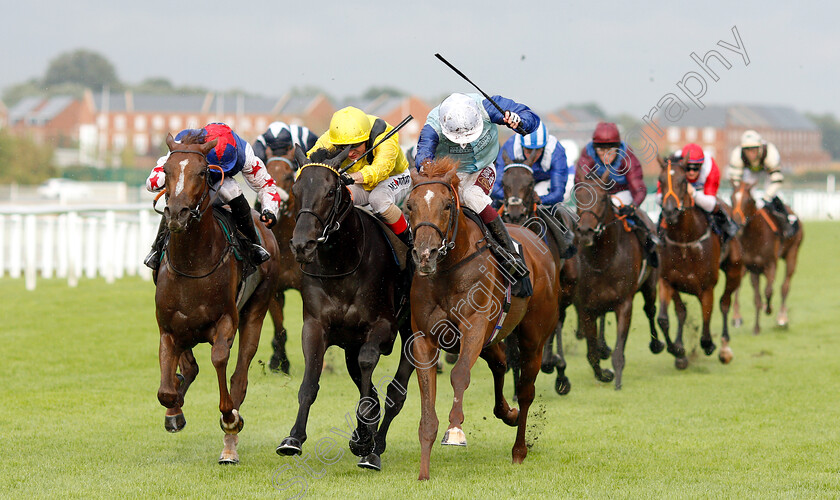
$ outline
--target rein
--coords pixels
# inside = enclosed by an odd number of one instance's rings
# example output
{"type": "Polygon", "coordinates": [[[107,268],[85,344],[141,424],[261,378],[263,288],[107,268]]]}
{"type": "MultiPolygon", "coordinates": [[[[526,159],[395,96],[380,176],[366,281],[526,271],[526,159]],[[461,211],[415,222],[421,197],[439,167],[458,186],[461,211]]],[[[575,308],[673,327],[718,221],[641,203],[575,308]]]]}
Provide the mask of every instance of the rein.
{"type": "MultiPolygon", "coordinates": [[[[741,182],[739,186],[739,193],[741,193],[738,203],[733,209],[733,218],[736,214],[740,214],[744,221],[743,227],[747,226],[754,216],[748,218],[745,214],[742,208],[742,205],[747,194],[749,194],[744,182],[741,182]]],[[[763,207],[756,211],[765,221],[774,233],[778,233],[778,227],[769,214],[766,209],[766,207],[763,207]]]]}
{"type": "MultiPolygon", "coordinates": [[[[220,258],[212,268],[206,273],[199,275],[190,274],[176,268],[170,258],[169,246],[172,239],[168,239],[166,247],[165,256],[168,267],[177,275],[192,279],[199,279],[208,277],[216,271],[223,263],[232,249],[232,245],[228,242],[220,258]]],[[[204,209],[200,209],[212,189],[210,177],[208,174],[205,183],[205,188],[201,197],[194,208],[190,209],[190,215],[192,219],[200,220],[204,214],[215,202],[219,195],[218,189],[204,209]]],[[[220,187],[224,181],[225,173],[221,166],[208,164],[205,154],[197,151],[181,150],[174,150],[169,153],[187,153],[201,155],[205,162],[205,171],[216,170],[221,174],[220,187]]],[[[153,199],[153,210],[163,216],[164,212],[157,209],[156,204],[160,197],[167,193],[165,188],[153,199]]]]}
{"type": "Polygon", "coordinates": [[[445,185],[450,192],[453,204],[446,230],[446,231],[441,230],[436,224],[429,222],[421,222],[414,227],[415,236],[419,228],[425,226],[433,228],[441,238],[441,245],[438,249],[438,253],[437,260],[440,261],[447,255],[448,251],[454,248],[458,230],[459,214],[460,202],[456,191],[448,182],[434,180],[418,183],[412,187],[412,191],[417,188],[424,185],[436,184],[445,185]],[[450,242],[447,242],[447,235],[451,234],[450,242]]]}
{"type": "MultiPolygon", "coordinates": [[[[302,214],[309,214],[315,217],[323,227],[322,236],[316,239],[319,245],[326,242],[331,234],[340,229],[340,223],[343,221],[353,208],[353,203],[351,198],[347,204],[346,208],[339,212],[341,203],[345,198],[337,193],[334,199],[333,205],[325,221],[317,212],[307,208],[301,208],[295,217],[296,224],[302,214]]],[[[315,163],[310,163],[301,167],[301,171],[305,168],[312,166],[317,166],[326,168],[330,170],[338,176],[340,175],[335,168],[325,164],[315,163]]],[[[339,185],[339,192],[343,192],[341,183],[339,185]]]]}
{"type": "MultiPolygon", "coordinates": [[[[418,183],[412,187],[412,191],[420,186],[432,184],[440,184],[446,186],[450,191],[453,204],[446,231],[442,231],[438,226],[430,222],[421,222],[411,229],[416,233],[420,227],[427,226],[432,228],[438,233],[441,238],[441,245],[438,249],[437,262],[443,261],[449,250],[454,248],[459,226],[460,204],[459,198],[456,190],[448,182],[434,180],[418,183]],[[446,235],[450,234],[451,230],[450,242],[447,242],[446,235]]],[[[486,241],[486,237],[476,241],[476,250],[447,269],[441,269],[436,272],[439,274],[443,274],[451,272],[459,268],[473,260],[490,248],[489,244],[480,246],[481,242],[486,241]]]]}

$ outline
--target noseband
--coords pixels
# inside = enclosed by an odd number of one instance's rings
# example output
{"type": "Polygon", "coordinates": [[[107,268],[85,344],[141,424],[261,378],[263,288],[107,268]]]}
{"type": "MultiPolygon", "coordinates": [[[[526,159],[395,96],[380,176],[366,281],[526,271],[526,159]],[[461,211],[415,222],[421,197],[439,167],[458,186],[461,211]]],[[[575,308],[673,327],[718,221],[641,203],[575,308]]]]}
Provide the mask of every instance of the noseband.
{"type": "MultiPolygon", "coordinates": [[[[203,192],[201,197],[194,208],[189,209],[191,218],[197,220],[201,218],[208,208],[212,206],[218,196],[218,189],[210,202],[202,211],[200,208],[212,189],[211,179],[209,175],[206,175],[205,180],[206,188],[203,192]]],[[[170,155],[174,153],[187,153],[200,155],[204,159],[205,163],[204,171],[208,173],[211,170],[217,170],[221,175],[221,179],[219,183],[220,188],[224,181],[225,175],[224,171],[220,165],[210,165],[205,154],[197,151],[181,150],[170,151],[170,155]]],[[[164,212],[157,209],[156,204],[160,197],[167,193],[165,188],[153,199],[153,207],[154,211],[163,216],[164,212]]]]}
{"type": "Polygon", "coordinates": [[[339,182],[339,188],[330,211],[325,220],[319,214],[312,210],[307,208],[301,208],[295,218],[296,223],[302,214],[309,214],[315,217],[323,227],[322,235],[316,239],[318,244],[322,244],[326,242],[331,234],[339,230],[341,223],[351,211],[353,207],[352,199],[348,199],[346,206],[343,210],[340,206],[345,199],[344,192],[347,191],[341,183],[336,170],[328,165],[317,163],[311,163],[303,166],[301,169],[313,166],[318,166],[326,168],[335,173],[339,182]]]}
{"type": "Polygon", "coordinates": [[[417,231],[421,227],[427,226],[432,228],[437,232],[441,239],[441,244],[438,250],[437,261],[442,260],[451,249],[454,248],[458,230],[459,200],[456,190],[448,183],[443,181],[434,180],[418,183],[412,187],[412,191],[423,185],[438,184],[446,186],[450,192],[453,205],[450,213],[450,217],[445,231],[441,230],[437,225],[431,222],[420,222],[414,228],[415,236],[417,231]],[[450,235],[450,241],[447,242],[447,235],[450,235]]]}
{"type": "Polygon", "coordinates": [[[663,197],[661,204],[664,212],[665,208],[665,203],[670,198],[674,198],[677,204],[677,212],[681,213],[685,211],[689,208],[694,207],[695,203],[693,198],[690,198],[690,203],[683,204],[682,200],[676,193],[673,187],[672,170],[671,160],[669,158],[667,168],[667,191],[663,197]]]}

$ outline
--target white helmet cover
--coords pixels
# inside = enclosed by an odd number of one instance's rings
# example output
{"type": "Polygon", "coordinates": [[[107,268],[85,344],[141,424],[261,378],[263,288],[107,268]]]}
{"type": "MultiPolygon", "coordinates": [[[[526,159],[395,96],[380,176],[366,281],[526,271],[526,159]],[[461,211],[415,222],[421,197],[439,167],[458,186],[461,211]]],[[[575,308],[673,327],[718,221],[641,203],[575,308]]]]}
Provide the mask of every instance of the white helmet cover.
{"type": "Polygon", "coordinates": [[[454,93],[445,99],[440,105],[439,114],[440,123],[443,134],[452,141],[461,145],[466,145],[476,140],[481,135],[483,128],[483,119],[479,104],[472,98],[462,93],[454,93]]]}

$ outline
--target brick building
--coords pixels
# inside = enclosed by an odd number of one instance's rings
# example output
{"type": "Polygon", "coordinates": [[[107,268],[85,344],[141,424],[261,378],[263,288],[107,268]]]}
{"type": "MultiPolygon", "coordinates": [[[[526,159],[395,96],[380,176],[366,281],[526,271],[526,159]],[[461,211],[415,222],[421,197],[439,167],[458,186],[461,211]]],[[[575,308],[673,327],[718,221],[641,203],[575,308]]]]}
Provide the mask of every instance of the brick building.
{"type": "MultiPolygon", "coordinates": [[[[664,155],[676,150],[690,142],[695,142],[714,155],[719,165],[724,168],[728,164],[730,152],[740,144],[740,138],[744,131],[751,129],[758,131],[764,139],[775,144],[781,155],[783,169],[789,171],[821,170],[830,169],[830,154],[822,148],[822,134],[817,125],[801,114],[790,108],[777,106],[740,105],[718,106],[709,105],[703,110],[693,110],[674,123],[655,122],[659,127],[650,127],[645,131],[656,144],[660,155],[664,155]]],[[[644,165],[646,174],[655,173],[659,167],[654,160],[644,165]]]]}

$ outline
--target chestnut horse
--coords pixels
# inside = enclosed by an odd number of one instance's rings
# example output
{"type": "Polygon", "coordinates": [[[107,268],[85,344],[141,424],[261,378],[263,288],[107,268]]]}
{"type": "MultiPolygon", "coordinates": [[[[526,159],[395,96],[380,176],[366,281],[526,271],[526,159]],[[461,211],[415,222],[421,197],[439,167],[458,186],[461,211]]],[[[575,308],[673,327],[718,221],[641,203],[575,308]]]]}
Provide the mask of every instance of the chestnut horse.
{"type": "MultiPolygon", "coordinates": [[[[560,278],[559,319],[554,335],[550,336],[545,345],[540,369],[545,373],[550,373],[556,369],[555,391],[562,396],[568,394],[571,389],[570,381],[565,374],[566,364],[562,348],[562,328],[566,315],[566,309],[572,304],[574,291],[577,282],[579,265],[576,255],[569,258],[560,255],[560,247],[555,232],[564,231],[574,232],[574,221],[561,205],[556,205],[554,210],[538,207],[532,168],[527,161],[522,164],[509,162],[507,155],[503,153],[503,157],[508,163],[505,167],[502,180],[504,195],[503,205],[501,209],[502,219],[507,223],[523,226],[532,230],[546,241],[556,264],[561,270],[560,278]],[[552,352],[555,338],[557,343],[557,353],[552,352]],[[556,228],[550,228],[547,224],[556,224],[556,228]]],[[[508,348],[508,364],[514,369],[514,384],[518,378],[518,356],[508,348]]],[[[537,156],[532,155],[531,162],[537,156]]]]}
{"type": "Polygon", "coordinates": [[[311,162],[297,146],[294,152],[301,168],[293,189],[297,221],[291,242],[296,259],[302,266],[303,275],[301,292],[303,303],[302,345],[305,369],[298,396],[299,410],[289,436],[275,449],[281,455],[299,454],[307,437],[306,429],[310,408],[316,399],[326,349],[333,344],[344,349],[347,370],[360,392],[360,401],[356,408],[357,427],[350,440],[350,450],[360,458],[359,467],[381,470],[381,454],[386,450],[386,435],[391,422],[401,410],[406,396],[408,380],[414,368],[402,350],[397,372],[387,388],[386,410],[380,425],[380,405],[378,393],[372,382],[372,376],[381,354],[391,354],[398,329],[405,343],[410,337],[408,296],[410,283],[409,270],[400,270],[386,236],[376,221],[355,207],[350,193],[337,169],[351,149],[346,147],[337,157],[329,158],[334,152],[320,150],[312,153],[311,162]]]}
{"type": "Polygon", "coordinates": [[[486,235],[476,223],[466,217],[460,207],[458,194],[459,178],[456,174],[457,162],[447,158],[425,165],[423,175],[412,172],[413,188],[406,203],[410,224],[415,236],[412,255],[417,269],[411,287],[411,321],[414,334],[410,351],[417,369],[421,398],[421,419],[419,429],[421,448],[420,480],[428,479],[432,444],[438,434],[438,420],[435,409],[436,385],[436,363],[440,348],[460,354],[451,372],[454,400],[449,416],[449,425],[441,443],[445,445],[465,446],[463,397],[470,381],[470,371],[479,356],[485,359],[493,375],[495,392],[494,414],[508,425],[519,427],[511,455],[514,463],[522,463],[527,453],[525,438],[528,410],[535,396],[534,381],[539,370],[543,345],[555,329],[559,318],[558,305],[560,290],[559,272],[550,253],[534,233],[521,227],[508,226],[510,233],[523,247],[534,290],[530,298],[510,298],[509,309],[505,307],[511,290],[496,259],[491,256],[486,235]],[[506,356],[500,341],[516,330],[523,365],[517,391],[520,410],[510,408],[503,395],[506,356]]]}
{"type": "Polygon", "coordinates": [[[295,226],[295,219],[289,208],[294,205],[294,196],[292,190],[294,182],[294,170],[292,161],[284,157],[273,156],[270,147],[266,147],[266,168],[271,176],[290,196],[289,200],[281,208],[277,224],[271,229],[278,243],[279,251],[280,272],[277,292],[269,307],[269,311],[274,325],[274,334],[272,342],[273,354],[270,360],[269,366],[272,371],[280,371],[289,375],[289,363],[286,351],[287,332],[283,324],[284,319],[285,291],[291,289],[300,290],[302,277],[301,270],[289,245],[295,226]]]}
{"type": "Polygon", "coordinates": [[[685,305],[680,296],[680,292],[696,296],[701,304],[703,325],[700,344],[707,356],[712,354],[716,347],[710,334],[710,322],[714,304],[714,289],[718,281],[719,269],[723,270],[726,277],[725,288],[720,300],[720,308],[723,320],[719,358],[722,363],[729,363],[733,356],[729,343],[727,318],[733,291],[739,286],[743,272],[742,253],[740,244],[737,239],[730,240],[726,249],[722,248],[721,237],[713,231],[707,216],[701,208],[695,206],[693,198],[689,193],[683,160],[677,161],[659,159],[661,169],[659,181],[663,194],[661,232],[664,242],[661,250],[660,307],[658,322],[664,335],[668,350],[675,358],[675,366],[680,370],[689,366],[682,340],[683,329],[687,314],[685,305]],[[677,334],[673,344],[669,334],[668,304],[673,299],[678,321],[677,334]]]}
{"type": "Polygon", "coordinates": [[[625,360],[624,351],[631,321],[634,295],[640,291],[644,300],[644,311],[647,316],[651,333],[650,350],[658,354],[664,347],[657,337],[654,321],[658,269],[649,266],[641,243],[624,218],[616,216],[611,195],[604,188],[609,181],[609,171],[605,171],[601,179],[584,178],[575,187],[578,222],[576,232],[578,249],[579,273],[574,302],[578,317],[579,330],[587,340],[587,357],[597,379],[602,382],[609,382],[615,379],[615,389],[620,390],[622,386],[622,377],[625,360]],[[617,333],[615,346],[612,355],[613,371],[600,368],[602,348],[597,337],[596,320],[610,311],[615,312],[617,333]]]}
{"type": "MultiPolygon", "coordinates": [[[[760,288],[760,275],[765,275],[766,285],[764,292],[766,300],[765,311],[767,315],[773,314],[771,302],[776,272],[776,268],[779,257],[785,260],[785,278],[781,288],[781,305],[777,321],[779,327],[788,327],[788,313],[786,302],[792,277],[796,269],[798,252],[804,237],[804,231],[800,222],[798,231],[792,238],[782,241],[778,235],[777,223],[766,208],[758,209],[750,191],[755,185],[741,182],[732,194],[733,218],[742,228],[739,237],[743,250],[743,259],[746,268],[750,273],[755,303],[755,321],[753,333],[757,335],[760,331],[759,319],[762,303],[760,288]]],[[[739,305],[739,289],[735,291],[733,319],[733,324],[739,327],[742,322],[739,305]]]]}
{"type": "Polygon", "coordinates": [[[224,433],[224,448],[219,459],[220,464],[238,463],[237,443],[244,421],[239,412],[246,393],[249,365],[258,347],[263,321],[277,283],[278,267],[276,241],[262,224],[255,224],[272,258],[260,266],[261,279],[249,299],[237,311],[237,288],[243,273],[242,263],[233,258],[232,246],[226,238],[225,231],[213,215],[211,188],[211,170],[222,171],[218,166],[208,165],[206,154],[217,144],[216,140],[202,144],[203,139],[197,135],[189,135],[177,144],[169,134],[166,141],[171,154],[164,166],[167,200],[164,216],[171,234],[157,277],[155,303],[160,335],[159,357],[161,377],[158,399],[166,409],[165,427],[169,432],[178,432],[186,423],[181,409],[188,388],[198,374],[198,366],[191,349],[200,342],[212,343],[211,357],[218,379],[220,395],[221,426],[224,433]],[[228,392],[226,374],[230,351],[237,329],[240,333],[238,357],[228,392]]]}

